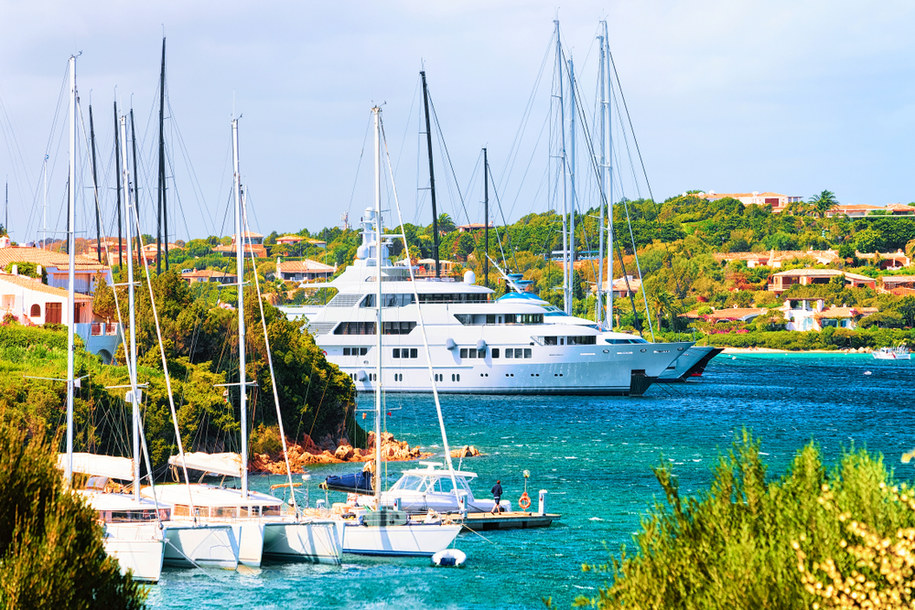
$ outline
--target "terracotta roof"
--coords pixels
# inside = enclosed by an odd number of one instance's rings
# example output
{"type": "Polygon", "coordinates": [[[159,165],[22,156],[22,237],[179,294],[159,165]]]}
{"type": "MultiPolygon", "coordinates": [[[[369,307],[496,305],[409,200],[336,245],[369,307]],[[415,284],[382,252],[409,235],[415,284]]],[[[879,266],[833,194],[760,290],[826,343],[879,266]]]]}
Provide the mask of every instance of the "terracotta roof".
{"type": "Polygon", "coordinates": [[[847,275],[853,275],[851,274],[845,274],[843,271],[835,269],[813,269],[802,268],[778,272],[772,275],[774,276],[783,277],[833,277],[847,275]]]}
{"type": "Polygon", "coordinates": [[[725,320],[735,320],[759,316],[771,310],[764,308],[743,308],[733,307],[715,310],[707,314],[699,314],[697,309],[683,314],[683,317],[696,319],[701,318],[718,321],[725,320]]]}
{"type": "Polygon", "coordinates": [[[282,235],[284,236],[277,237],[276,240],[277,243],[297,243],[306,239],[302,237],[297,235],[282,235]]]}
{"type": "Polygon", "coordinates": [[[897,276],[883,276],[880,278],[883,284],[910,283],[915,282],[915,275],[899,275],[897,276]]]}
{"type": "MultiPolygon", "coordinates": [[[[5,268],[9,263],[26,262],[39,264],[45,267],[55,267],[62,270],[69,269],[68,254],[31,247],[9,247],[0,249],[0,268],[5,268]]],[[[79,271],[107,271],[109,266],[99,263],[96,259],[83,255],[75,255],[75,269],[79,271]]]]}
{"type": "Polygon", "coordinates": [[[309,259],[302,261],[290,261],[280,262],[278,270],[283,273],[310,272],[334,272],[334,267],[309,259]]]}
{"type": "MultiPolygon", "coordinates": [[[[45,285],[40,280],[24,276],[5,273],[0,273],[0,281],[33,291],[40,292],[48,294],[65,299],[68,298],[68,290],[45,285]]],[[[92,296],[77,292],[75,295],[75,301],[90,302],[94,299],[92,296]]]]}
{"type": "Polygon", "coordinates": [[[236,278],[236,275],[216,270],[204,269],[200,270],[194,270],[190,271],[186,270],[182,271],[181,276],[184,278],[236,278]]]}

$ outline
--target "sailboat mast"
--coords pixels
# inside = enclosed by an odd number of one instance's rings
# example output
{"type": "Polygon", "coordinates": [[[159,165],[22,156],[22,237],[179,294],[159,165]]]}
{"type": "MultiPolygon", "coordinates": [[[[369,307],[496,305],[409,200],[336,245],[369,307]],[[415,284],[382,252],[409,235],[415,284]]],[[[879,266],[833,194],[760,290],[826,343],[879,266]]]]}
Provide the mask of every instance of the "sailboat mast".
{"type": "MultiPolygon", "coordinates": [[[[120,131],[120,123],[118,115],[117,104],[116,99],[113,104],[114,110],[115,144],[116,184],[117,182],[116,191],[117,195],[116,204],[117,211],[118,251],[118,261],[119,269],[123,264],[122,253],[123,243],[122,228],[123,224],[121,207],[122,203],[121,198],[121,191],[122,187],[121,182],[121,139],[117,135],[120,131]]],[[[124,165],[126,168],[126,159],[124,165]]]]}
{"type": "Polygon", "coordinates": [[[427,147],[429,170],[432,213],[433,245],[433,254],[435,262],[435,277],[440,278],[439,236],[434,173],[432,147],[431,125],[429,109],[428,92],[425,70],[420,72],[422,83],[427,147]]]}
{"type": "MultiPolygon", "coordinates": [[[[605,192],[606,142],[605,138],[606,128],[606,110],[607,102],[605,86],[605,64],[606,60],[603,33],[598,36],[599,46],[599,81],[600,97],[599,130],[600,170],[598,174],[598,180],[600,196],[598,227],[599,240],[598,251],[598,269],[595,305],[595,322],[599,327],[604,328],[602,302],[603,292],[604,252],[604,236],[605,192]]],[[[602,25],[606,26],[606,22],[602,21],[602,25]]]]}
{"type": "Polygon", "coordinates": [[[560,164],[560,171],[557,176],[557,180],[561,180],[563,212],[562,218],[563,272],[563,308],[566,314],[571,314],[571,302],[569,297],[570,275],[570,263],[568,239],[568,204],[566,196],[566,171],[565,120],[563,86],[563,72],[562,51],[559,24],[559,20],[554,20],[556,41],[556,82],[558,90],[554,97],[558,98],[558,122],[560,133],[560,150],[557,156],[560,164]]]}
{"type": "Polygon", "coordinates": [[[374,121],[374,158],[375,164],[374,187],[375,220],[376,306],[377,310],[376,325],[376,369],[375,392],[375,476],[374,487],[376,506],[381,508],[381,487],[382,477],[381,444],[382,424],[381,420],[382,410],[382,277],[381,267],[382,263],[381,244],[382,227],[381,216],[381,158],[380,135],[380,117],[381,109],[377,106],[372,109],[374,121]]]}
{"type": "Polygon", "coordinates": [[[244,268],[244,238],[242,230],[241,184],[239,166],[238,127],[238,119],[232,119],[232,130],[234,179],[236,250],[238,332],[239,366],[239,406],[241,433],[241,445],[240,450],[242,465],[242,496],[248,498],[248,479],[247,475],[248,455],[247,442],[248,438],[247,427],[247,415],[245,343],[244,296],[243,288],[244,268]]]}
{"type": "MultiPolygon", "coordinates": [[[[134,497],[138,502],[140,498],[140,441],[139,437],[140,421],[138,388],[136,362],[136,355],[135,292],[132,235],[133,231],[132,212],[136,212],[134,201],[130,194],[129,182],[130,176],[127,160],[126,146],[123,146],[123,173],[122,178],[126,195],[124,202],[125,206],[127,261],[128,313],[130,344],[127,360],[131,386],[129,400],[132,407],[132,438],[134,477],[134,497]]],[[[126,141],[126,117],[120,117],[120,138],[126,141]]]]}
{"type": "Polygon", "coordinates": [[[100,215],[100,208],[97,175],[96,148],[92,106],[90,102],[89,109],[90,139],[91,143],[91,153],[92,167],[93,187],[95,206],[95,216],[97,232],[97,257],[100,264],[102,261],[102,250],[100,236],[101,232],[100,215]]]}
{"type": "MultiPolygon", "coordinates": [[[[133,107],[130,110],[130,123],[132,147],[133,171],[133,203],[136,208],[136,213],[138,219],[139,217],[139,211],[138,207],[139,197],[139,177],[137,159],[137,146],[136,141],[134,116],[133,107]]],[[[139,261],[142,254],[139,244],[139,234],[136,246],[139,261]]],[[[132,259],[128,258],[128,264],[132,264],[132,259]]],[[[129,191],[125,196],[130,199],[129,191]]],[[[129,223],[130,221],[129,217],[124,220],[129,223]]]]}
{"type": "Polygon", "coordinates": [[[162,55],[160,77],[159,134],[158,198],[157,248],[156,270],[158,275],[161,271],[161,261],[163,254],[161,241],[164,233],[165,249],[165,267],[168,271],[168,243],[166,212],[166,192],[164,140],[165,61],[166,40],[163,36],[162,47],[162,55]]]}
{"type": "Polygon", "coordinates": [[[71,56],[69,60],[70,110],[69,136],[68,205],[68,228],[67,232],[68,268],[67,319],[68,325],[67,342],[67,406],[66,410],[67,426],[66,436],[67,458],[65,469],[65,477],[68,484],[72,486],[73,465],[74,354],[75,346],[74,334],[75,326],[75,244],[74,231],[75,197],[76,189],[74,188],[76,161],[76,95],[75,56],[71,56]]]}
{"type": "Polygon", "coordinates": [[[484,245],[485,253],[483,258],[484,272],[484,285],[488,287],[489,263],[488,253],[489,249],[489,197],[488,192],[489,172],[487,148],[483,147],[484,165],[484,245]]]}
{"type": "Polygon", "coordinates": [[[569,242],[569,259],[570,263],[568,291],[569,311],[571,311],[573,300],[573,296],[575,253],[575,217],[577,209],[576,178],[576,125],[577,103],[576,88],[573,61],[570,57],[568,61],[570,100],[570,163],[569,172],[570,194],[569,242]]]}
{"type": "Polygon", "coordinates": [[[607,209],[607,248],[608,270],[607,274],[609,287],[606,297],[606,308],[607,328],[612,330],[614,323],[613,311],[614,245],[613,183],[612,158],[612,129],[610,95],[610,89],[612,85],[610,78],[610,65],[609,42],[607,23],[603,20],[603,43],[605,60],[604,69],[606,73],[606,88],[602,92],[606,100],[605,111],[606,117],[606,132],[602,134],[602,138],[606,137],[607,147],[606,162],[601,172],[606,175],[607,209]]]}

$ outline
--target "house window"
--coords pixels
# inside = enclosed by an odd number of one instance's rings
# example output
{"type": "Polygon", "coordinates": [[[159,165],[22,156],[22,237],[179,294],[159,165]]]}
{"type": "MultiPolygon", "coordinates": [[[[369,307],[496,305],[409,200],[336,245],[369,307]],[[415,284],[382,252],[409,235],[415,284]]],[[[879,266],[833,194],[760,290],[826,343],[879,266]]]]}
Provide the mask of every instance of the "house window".
{"type": "Polygon", "coordinates": [[[40,317],[41,313],[41,309],[39,304],[33,304],[31,307],[30,312],[30,316],[33,317],[40,317]]]}

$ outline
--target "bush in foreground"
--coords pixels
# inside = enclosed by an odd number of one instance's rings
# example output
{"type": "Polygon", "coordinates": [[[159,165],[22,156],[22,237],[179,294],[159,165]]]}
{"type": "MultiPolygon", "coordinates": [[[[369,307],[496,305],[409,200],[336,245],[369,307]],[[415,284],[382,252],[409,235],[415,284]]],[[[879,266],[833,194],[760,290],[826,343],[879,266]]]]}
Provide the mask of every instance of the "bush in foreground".
{"type": "Polygon", "coordinates": [[[54,463],[54,453],[47,444],[6,423],[0,422],[0,608],[139,608],[144,605],[145,591],[127,576],[120,575],[118,563],[106,555],[103,545],[101,527],[96,523],[94,511],[85,506],[80,498],[66,489],[62,478],[54,463]]]}
{"type": "Polygon", "coordinates": [[[666,495],[666,504],[658,504],[643,520],[641,532],[636,536],[637,554],[613,559],[611,566],[584,566],[584,570],[603,569],[611,571],[614,580],[593,599],[579,598],[575,604],[603,608],[835,608],[858,607],[884,608],[915,607],[915,499],[911,488],[896,483],[879,458],[860,450],[846,452],[836,467],[828,471],[813,443],[800,450],[784,476],[767,482],[758,444],[746,431],[727,456],[720,457],[710,489],[696,498],[682,498],[669,465],[658,467],[654,472],[666,495]]]}

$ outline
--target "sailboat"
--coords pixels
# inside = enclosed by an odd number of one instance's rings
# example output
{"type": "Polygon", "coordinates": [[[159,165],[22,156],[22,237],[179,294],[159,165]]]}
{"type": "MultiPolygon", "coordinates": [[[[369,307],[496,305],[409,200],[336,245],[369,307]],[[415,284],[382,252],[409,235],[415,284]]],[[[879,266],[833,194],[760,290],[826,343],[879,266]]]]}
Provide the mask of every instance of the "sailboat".
{"type": "Polygon", "coordinates": [[[375,422],[375,466],[374,503],[372,507],[356,510],[355,517],[344,526],[343,551],[351,554],[397,556],[430,556],[449,547],[461,530],[460,524],[446,523],[439,519],[413,520],[407,512],[383,506],[381,494],[382,452],[381,434],[382,410],[382,349],[383,345],[382,300],[382,273],[383,253],[388,250],[382,245],[381,190],[381,127],[380,108],[374,106],[373,111],[375,137],[374,141],[375,163],[374,192],[374,210],[366,210],[366,232],[374,221],[374,230],[364,238],[369,245],[366,257],[369,261],[374,253],[376,299],[375,300],[376,318],[375,324],[376,360],[374,408],[375,422]]]}
{"type": "MultiPolygon", "coordinates": [[[[157,583],[161,574],[165,543],[158,526],[161,515],[154,503],[122,494],[105,494],[98,491],[99,476],[90,477],[90,488],[77,491],[97,513],[105,528],[104,548],[108,554],[118,560],[122,573],[131,573],[134,579],[157,583]]],[[[87,454],[74,454],[73,443],[75,374],[74,369],[75,285],[75,227],[76,105],[77,101],[75,55],[69,58],[70,104],[68,226],[67,234],[69,263],[67,309],[68,307],[67,406],[66,454],[58,456],[58,464],[62,466],[67,483],[72,489],[75,472],[134,480],[138,490],[138,478],[134,478],[132,460],[87,454]]],[[[138,416],[134,416],[134,426],[138,425],[138,416]]]]}
{"type": "Polygon", "coordinates": [[[200,452],[169,457],[169,464],[240,480],[240,488],[231,488],[221,485],[201,483],[186,486],[178,484],[161,485],[143,490],[145,495],[173,508],[173,518],[231,525],[239,545],[238,561],[247,566],[259,566],[264,559],[339,563],[341,556],[342,524],[340,520],[320,519],[302,516],[296,511],[291,513],[283,499],[249,489],[247,466],[247,387],[253,383],[246,380],[244,303],[243,285],[244,271],[244,241],[242,237],[242,202],[238,148],[238,121],[232,119],[236,243],[237,285],[238,295],[239,403],[241,430],[240,454],[231,453],[211,454],[200,452]]]}

